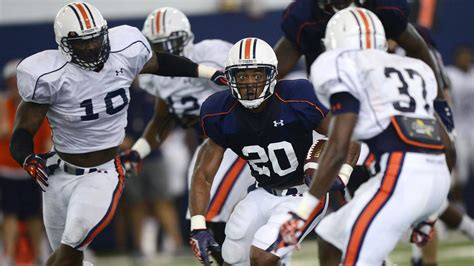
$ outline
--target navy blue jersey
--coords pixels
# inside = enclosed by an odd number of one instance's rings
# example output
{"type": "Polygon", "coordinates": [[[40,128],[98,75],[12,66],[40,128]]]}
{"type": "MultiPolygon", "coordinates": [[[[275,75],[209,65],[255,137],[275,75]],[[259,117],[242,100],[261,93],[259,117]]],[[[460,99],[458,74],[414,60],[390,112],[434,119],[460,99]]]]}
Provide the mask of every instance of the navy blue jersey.
{"type": "Polygon", "coordinates": [[[319,126],[328,111],[316,98],[312,84],[307,80],[284,80],[277,83],[274,94],[267,101],[265,109],[258,113],[252,112],[241,105],[231,94],[230,90],[215,93],[204,102],[201,108],[201,123],[204,133],[216,143],[224,148],[229,148],[249,163],[252,175],[258,182],[260,186],[268,186],[274,188],[283,188],[302,183],[304,174],[303,166],[306,155],[312,143],[312,131],[319,126]]]}
{"type": "MultiPolygon", "coordinates": [[[[314,61],[323,51],[323,46],[321,41],[324,37],[327,23],[333,14],[321,9],[315,0],[294,0],[287,8],[284,12],[281,27],[286,38],[295,45],[301,54],[305,56],[307,68],[309,72],[309,68],[314,61]]],[[[376,14],[383,24],[387,38],[395,38],[406,29],[408,22],[408,18],[409,8],[406,0],[367,0],[360,6],[370,10],[376,14]]]]}

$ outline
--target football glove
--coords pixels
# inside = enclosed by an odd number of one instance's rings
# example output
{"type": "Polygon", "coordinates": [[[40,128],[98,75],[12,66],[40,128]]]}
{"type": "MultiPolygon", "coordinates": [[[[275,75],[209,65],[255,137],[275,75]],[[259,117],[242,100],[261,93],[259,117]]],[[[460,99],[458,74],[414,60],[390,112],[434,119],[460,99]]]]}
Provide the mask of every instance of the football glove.
{"type": "Polygon", "coordinates": [[[288,220],[280,226],[280,230],[278,239],[283,243],[277,243],[277,248],[282,246],[295,245],[298,243],[298,238],[302,235],[304,227],[306,221],[295,213],[290,211],[287,215],[288,215],[288,220]]]}
{"type": "Polygon", "coordinates": [[[410,241],[411,242],[415,244],[419,247],[423,247],[424,246],[433,238],[434,232],[434,227],[436,220],[434,221],[425,221],[420,223],[414,228],[413,229],[411,234],[410,241]]]}
{"type": "Polygon", "coordinates": [[[211,234],[207,229],[199,229],[191,231],[190,240],[189,242],[195,257],[202,263],[200,264],[208,265],[212,264],[209,258],[209,252],[220,252],[220,247],[211,234]]]}
{"type": "Polygon", "coordinates": [[[44,193],[49,185],[48,182],[48,177],[50,173],[50,170],[47,165],[47,159],[54,155],[55,151],[43,154],[32,154],[27,157],[23,163],[23,167],[26,171],[33,179],[37,184],[44,193]]]}
{"type": "Polygon", "coordinates": [[[225,75],[222,71],[217,70],[212,76],[211,79],[211,81],[220,86],[226,86],[228,85],[228,81],[225,75]]]}
{"type": "Polygon", "coordinates": [[[140,156],[138,152],[134,150],[127,150],[129,151],[121,152],[120,154],[120,158],[122,165],[123,165],[126,172],[126,176],[128,177],[133,176],[138,176],[141,170],[141,165],[142,161],[140,156]]]}

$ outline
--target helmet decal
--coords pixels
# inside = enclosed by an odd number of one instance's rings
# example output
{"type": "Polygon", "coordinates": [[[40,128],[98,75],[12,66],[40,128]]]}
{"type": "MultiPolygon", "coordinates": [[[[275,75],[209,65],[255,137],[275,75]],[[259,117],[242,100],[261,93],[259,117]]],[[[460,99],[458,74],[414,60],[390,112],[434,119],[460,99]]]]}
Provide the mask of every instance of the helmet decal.
{"type": "Polygon", "coordinates": [[[239,59],[254,59],[256,58],[256,50],[257,40],[259,39],[253,38],[248,38],[246,39],[240,43],[240,48],[239,59]],[[244,57],[242,58],[242,53],[244,57]]]}
{"type": "Polygon", "coordinates": [[[78,3],[69,4],[68,6],[72,9],[78,20],[81,30],[84,30],[84,23],[87,30],[88,29],[92,28],[92,25],[96,28],[96,24],[93,16],[87,4],[78,2],[78,3]],[[92,24],[91,23],[92,20],[92,24]]]}

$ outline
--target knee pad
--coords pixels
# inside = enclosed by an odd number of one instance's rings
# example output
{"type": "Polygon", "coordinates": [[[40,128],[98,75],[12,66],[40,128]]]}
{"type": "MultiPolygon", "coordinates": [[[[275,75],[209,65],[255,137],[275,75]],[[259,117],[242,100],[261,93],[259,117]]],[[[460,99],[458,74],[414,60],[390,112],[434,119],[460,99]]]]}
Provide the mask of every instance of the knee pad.
{"type": "Polygon", "coordinates": [[[249,234],[249,228],[251,227],[252,219],[249,219],[249,209],[251,212],[252,206],[246,206],[246,204],[239,204],[234,211],[226,225],[225,232],[226,237],[224,243],[222,247],[222,255],[225,262],[233,265],[237,265],[243,263],[249,265],[250,248],[253,238],[253,234],[249,234]]]}
{"type": "Polygon", "coordinates": [[[87,222],[80,218],[75,218],[68,222],[67,222],[61,241],[61,243],[68,245],[75,248],[78,245],[82,242],[87,235],[89,230],[90,229],[86,226],[87,222]]]}
{"type": "Polygon", "coordinates": [[[243,246],[239,243],[231,239],[226,238],[222,247],[222,256],[225,262],[232,265],[237,265],[241,264],[242,265],[249,264],[249,250],[246,251],[243,246]]]}

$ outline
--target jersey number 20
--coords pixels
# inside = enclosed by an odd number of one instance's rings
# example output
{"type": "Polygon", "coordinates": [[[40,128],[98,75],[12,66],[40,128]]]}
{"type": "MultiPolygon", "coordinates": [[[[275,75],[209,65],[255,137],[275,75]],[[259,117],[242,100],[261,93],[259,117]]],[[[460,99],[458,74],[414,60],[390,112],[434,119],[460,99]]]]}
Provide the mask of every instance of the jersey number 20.
{"type": "MultiPolygon", "coordinates": [[[[120,89],[107,93],[104,99],[106,106],[106,114],[112,115],[122,110],[127,105],[129,100],[126,94],[125,89],[121,88],[120,89]],[[115,107],[114,108],[112,99],[116,97],[121,97],[123,102],[123,103],[115,107]]],[[[80,106],[85,108],[86,115],[81,116],[81,121],[88,121],[95,120],[99,118],[99,113],[94,113],[92,99],[88,99],[81,102],[80,106]]]]}
{"type": "Polygon", "coordinates": [[[290,142],[284,141],[268,144],[268,154],[263,147],[257,145],[245,146],[242,150],[243,155],[247,157],[251,154],[255,154],[259,157],[256,159],[247,159],[247,160],[254,171],[257,171],[259,175],[263,175],[270,176],[270,170],[266,165],[268,161],[270,161],[274,172],[280,176],[284,176],[296,170],[298,166],[298,161],[293,148],[290,142]],[[289,167],[282,169],[282,168],[277,157],[277,151],[282,151],[284,152],[289,163],[289,167]]]}

